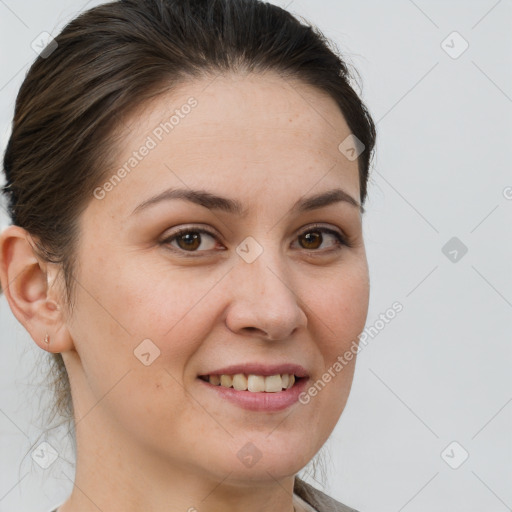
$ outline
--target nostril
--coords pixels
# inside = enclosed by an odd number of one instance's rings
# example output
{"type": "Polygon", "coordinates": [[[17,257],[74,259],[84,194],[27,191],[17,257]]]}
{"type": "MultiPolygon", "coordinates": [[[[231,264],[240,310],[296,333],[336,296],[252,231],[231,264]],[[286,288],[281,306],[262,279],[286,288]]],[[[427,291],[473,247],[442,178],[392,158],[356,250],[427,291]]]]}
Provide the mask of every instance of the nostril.
{"type": "Polygon", "coordinates": [[[245,331],[246,330],[250,332],[253,332],[258,330],[257,328],[253,327],[245,327],[245,331]]]}

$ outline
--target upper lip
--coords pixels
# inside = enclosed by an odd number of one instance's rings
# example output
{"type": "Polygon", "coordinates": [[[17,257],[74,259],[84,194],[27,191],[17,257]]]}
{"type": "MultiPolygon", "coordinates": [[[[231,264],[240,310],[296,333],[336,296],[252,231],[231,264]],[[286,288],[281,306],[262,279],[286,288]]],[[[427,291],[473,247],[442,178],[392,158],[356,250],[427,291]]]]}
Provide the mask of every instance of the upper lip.
{"type": "Polygon", "coordinates": [[[297,377],[308,377],[308,373],[303,366],[291,363],[286,363],[275,365],[271,365],[260,363],[243,363],[245,364],[232,365],[219,369],[213,370],[201,375],[232,375],[239,374],[268,376],[280,374],[293,374],[297,377]]]}

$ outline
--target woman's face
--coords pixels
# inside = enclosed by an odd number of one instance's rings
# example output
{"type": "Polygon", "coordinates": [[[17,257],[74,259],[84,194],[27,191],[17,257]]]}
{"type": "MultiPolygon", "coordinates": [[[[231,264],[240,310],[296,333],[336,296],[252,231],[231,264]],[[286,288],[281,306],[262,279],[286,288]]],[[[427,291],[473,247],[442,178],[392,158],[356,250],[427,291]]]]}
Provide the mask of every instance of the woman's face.
{"type": "MultiPolygon", "coordinates": [[[[295,474],[315,455],[332,431],[346,403],[353,375],[354,359],[340,370],[334,363],[348,351],[364,327],[368,309],[369,281],[359,206],[359,184],[357,160],[345,157],[338,147],[351,133],[335,102],[311,87],[270,74],[199,79],[155,100],[127,122],[116,165],[99,186],[80,220],[81,234],[77,251],[75,309],[66,322],[76,350],[63,353],[71,380],[79,437],[122,458],[127,455],[157,459],[173,467],[222,480],[229,473],[239,481],[286,477],[295,474]],[[220,378],[227,385],[234,374],[250,374],[250,388],[270,391],[247,391],[215,385],[220,378]],[[286,377],[263,378],[275,374],[294,374],[302,377],[286,390],[286,377]],[[307,390],[322,377],[316,393],[307,390]],[[343,193],[323,196],[338,189],[343,193]],[[324,200],[309,200],[321,194],[324,200]]],[[[244,377],[235,377],[237,389],[245,384],[244,377]]]]}

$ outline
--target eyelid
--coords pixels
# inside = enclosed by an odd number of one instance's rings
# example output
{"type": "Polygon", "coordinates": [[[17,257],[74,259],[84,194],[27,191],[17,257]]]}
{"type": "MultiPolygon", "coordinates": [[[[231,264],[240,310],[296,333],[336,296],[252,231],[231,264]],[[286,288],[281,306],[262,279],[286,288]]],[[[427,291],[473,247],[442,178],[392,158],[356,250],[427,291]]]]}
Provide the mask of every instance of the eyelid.
{"type": "Polygon", "coordinates": [[[338,235],[345,240],[348,238],[342,230],[338,228],[332,227],[331,225],[327,225],[319,223],[314,223],[309,225],[308,225],[298,233],[299,235],[307,232],[317,230],[321,230],[333,234],[338,235]]]}
{"type": "Polygon", "coordinates": [[[196,232],[205,233],[213,237],[219,238],[221,236],[216,232],[211,230],[200,225],[187,225],[183,227],[180,227],[165,236],[165,238],[161,241],[165,241],[178,236],[181,234],[191,232],[196,232]]]}

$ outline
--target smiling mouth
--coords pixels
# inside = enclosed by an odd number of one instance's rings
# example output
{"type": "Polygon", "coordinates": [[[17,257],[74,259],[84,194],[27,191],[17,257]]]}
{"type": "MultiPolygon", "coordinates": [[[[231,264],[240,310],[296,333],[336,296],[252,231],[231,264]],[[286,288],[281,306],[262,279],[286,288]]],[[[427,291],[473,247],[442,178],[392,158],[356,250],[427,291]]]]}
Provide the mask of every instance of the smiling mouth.
{"type": "Polygon", "coordinates": [[[275,393],[289,389],[298,381],[303,379],[292,374],[279,374],[267,376],[239,373],[232,375],[223,374],[221,375],[203,375],[198,377],[214,386],[219,386],[227,388],[232,388],[238,391],[247,391],[257,393],[275,393]]]}

